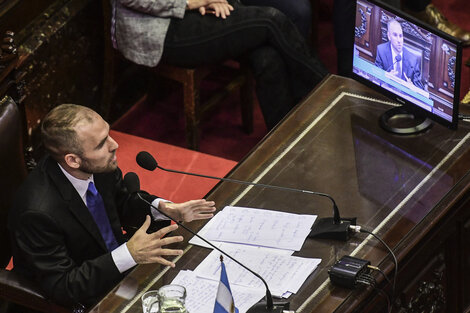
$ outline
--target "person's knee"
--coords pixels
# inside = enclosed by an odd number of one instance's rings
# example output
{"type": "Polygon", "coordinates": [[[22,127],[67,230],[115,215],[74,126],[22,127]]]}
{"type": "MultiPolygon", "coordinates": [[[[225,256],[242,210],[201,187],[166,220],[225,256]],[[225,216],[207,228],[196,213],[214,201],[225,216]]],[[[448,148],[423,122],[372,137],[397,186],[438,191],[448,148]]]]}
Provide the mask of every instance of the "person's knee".
{"type": "Polygon", "coordinates": [[[296,5],[291,7],[289,10],[289,14],[286,14],[292,16],[293,22],[298,21],[305,24],[311,24],[312,20],[312,10],[311,6],[310,1],[299,1],[296,5]]]}
{"type": "Polygon", "coordinates": [[[273,7],[264,7],[263,10],[265,14],[265,18],[266,17],[274,21],[284,21],[288,18],[287,17],[284,13],[277,9],[273,7]]]}
{"type": "Polygon", "coordinates": [[[255,49],[250,55],[250,63],[252,68],[253,74],[256,78],[263,78],[268,80],[278,78],[280,74],[282,74],[284,70],[284,64],[283,60],[278,51],[273,48],[269,46],[266,46],[255,49]]]}

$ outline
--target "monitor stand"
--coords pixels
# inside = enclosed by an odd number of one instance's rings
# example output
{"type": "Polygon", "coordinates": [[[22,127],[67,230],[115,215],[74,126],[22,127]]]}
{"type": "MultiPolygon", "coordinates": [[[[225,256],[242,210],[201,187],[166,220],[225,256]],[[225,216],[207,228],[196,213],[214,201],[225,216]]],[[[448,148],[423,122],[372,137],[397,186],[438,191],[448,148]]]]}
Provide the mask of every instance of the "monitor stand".
{"type": "Polygon", "coordinates": [[[401,106],[399,106],[388,110],[380,116],[380,123],[381,127],[390,132],[395,134],[406,135],[415,134],[424,131],[432,126],[432,121],[424,116],[420,116],[415,113],[411,113],[401,106]]]}

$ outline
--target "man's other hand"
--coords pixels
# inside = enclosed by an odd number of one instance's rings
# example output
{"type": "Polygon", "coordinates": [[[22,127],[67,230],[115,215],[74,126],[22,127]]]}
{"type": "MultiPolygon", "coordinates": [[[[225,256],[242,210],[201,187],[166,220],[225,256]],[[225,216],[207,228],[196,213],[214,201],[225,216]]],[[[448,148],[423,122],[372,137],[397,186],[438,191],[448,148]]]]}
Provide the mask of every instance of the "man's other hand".
{"type": "Polygon", "coordinates": [[[171,225],[151,234],[146,234],[151,222],[150,216],[147,215],[144,223],[136,232],[127,243],[127,247],[135,262],[139,264],[158,263],[167,266],[175,267],[174,263],[165,259],[163,256],[180,255],[184,252],[180,250],[162,248],[165,246],[174,243],[183,241],[183,236],[175,236],[163,238],[165,235],[177,229],[178,225],[171,225]]]}
{"type": "Polygon", "coordinates": [[[172,218],[178,221],[190,222],[194,220],[207,219],[213,217],[214,213],[216,210],[214,201],[208,201],[204,199],[197,200],[191,200],[186,202],[180,203],[176,203],[160,201],[159,205],[159,209],[168,215],[172,218]]]}
{"type": "Polygon", "coordinates": [[[198,9],[202,7],[205,7],[213,3],[221,3],[228,4],[227,0],[188,0],[187,3],[187,9],[191,10],[196,9],[198,9]]]}
{"type": "Polygon", "coordinates": [[[230,12],[234,10],[234,9],[230,4],[226,3],[213,3],[203,7],[199,7],[199,12],[203,15],[209,13],[221,18],[226,19],[226,17],[230,15],[230,12]]]}

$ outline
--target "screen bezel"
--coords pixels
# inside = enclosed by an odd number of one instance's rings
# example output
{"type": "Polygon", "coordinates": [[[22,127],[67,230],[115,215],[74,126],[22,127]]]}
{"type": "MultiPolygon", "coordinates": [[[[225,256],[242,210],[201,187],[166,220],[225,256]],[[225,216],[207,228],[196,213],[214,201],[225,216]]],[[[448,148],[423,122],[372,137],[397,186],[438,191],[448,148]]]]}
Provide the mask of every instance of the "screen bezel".
{"type": "Polygon", "coordinates": [[[355,54],[354,47],[356,38],[354,37],[352,44],[350,57],[352,66],[350,70],[350,74],[352,78],[362,83],[384,95],[401,105],[409,112],[426,117],[442,125],[451,129],[456,129],[458,124],[460,96],[460,87],[462,60],[462,42],[458,39],[444,32],[430,26],[412,16],[378,0],[356,0],[354,20],[356,20],[357,8],[358,1],[368,2],[390,12],[391,13],[430,32],[435,35],[440,37],[456,46],[455,82],[453,104],[452,120],[450,121],[423,109],[416,104],[376,84],[357,74],[353,70],[354,66],[353,62],[354,52],[355,54]]]}

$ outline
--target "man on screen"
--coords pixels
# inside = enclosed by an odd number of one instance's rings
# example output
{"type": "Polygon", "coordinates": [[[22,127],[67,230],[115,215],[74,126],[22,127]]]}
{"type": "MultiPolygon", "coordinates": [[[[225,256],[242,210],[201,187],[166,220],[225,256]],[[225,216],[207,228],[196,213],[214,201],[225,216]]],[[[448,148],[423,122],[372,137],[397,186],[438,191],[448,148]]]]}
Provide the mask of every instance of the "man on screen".
{"type": "Polygon", "coordinates": [[[403,32],[400,23],[396,20],[389,20],[387,27],[387,34],[389,41],[381,44],[377,46],[375,65],[392,74],[408,82],[412,83],[419,88],[424,89],[421,77],[420,58],[415,55],[403,46],[403,32]]]}

